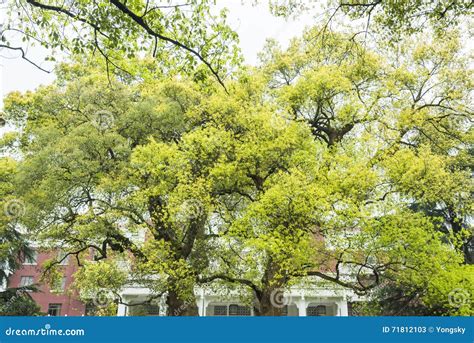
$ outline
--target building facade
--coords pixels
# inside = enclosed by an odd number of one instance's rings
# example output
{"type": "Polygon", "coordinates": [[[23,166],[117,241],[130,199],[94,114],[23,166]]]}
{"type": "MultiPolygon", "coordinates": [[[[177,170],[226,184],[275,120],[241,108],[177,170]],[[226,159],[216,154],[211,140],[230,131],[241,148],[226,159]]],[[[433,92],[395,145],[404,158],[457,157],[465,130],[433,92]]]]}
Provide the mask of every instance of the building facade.
{"type": "MultiPolygon", "coordinates": [[[[40,307],[42,312],[51,316],[81,316],[86,314],[86,305],[78,299],[78,295],[70,291],[73,280],[73,275],[77,269],[76,264],[68,258],[65,258],[60,265],[62,272],[62,278],[56,287],[51,288],[47,283],[41,282],[41,265],[47,260],[58,257],[59,252],[44,252],[34,251],[32,258],[28,258],[24,260],[21,267],[8,277],[8,287],[13,288],[32,285],[36,285],[39,292],[32,292],[31,296],[40,307]]],[[[59,260],[63,259],[60,255],[59,260]]]]}
{"type": "MultiPolygon", "coordinates": [[[[88,311],[86,304],[79,300],[77,292],[72,292],[70,287],[74,280],[74,274],[78,268],[75,262],[66,257],[60,265],[63,277],[58,285],[52,288],[47,284],[41,282],[41,265],[47,260],[54,258],[58,261],[62,260],[61,252],[35,252],[31,258],[24,261],[21,268],[9,276],[8,287],[17,287],[33,285],[38,286],[38,292],[32,292],[31,296],[40,307],[42,312],[50,316],[80,316],[87,315],[88,311]]],[[[299,287],[293,287],[274,295],[274,305],[281,308],[284,316],[346,316],[351,315],[351,302],[361,300],[352,291],[338,287],[319,284],[312,281],[311,286],[299,287]]],[[[195,291],[197,314],[201,316],[253,316],[254,312],[252,307],[242,301],[242,297],[238,293],[218,292],[214,289],[197,287],[195,291]]],[[[166,316],[167,311],[165,294],[149,303],[146,301],[153,297],[150,290],[144,287],[130,285],[121,290],[117,316],[166,316]]]]}
{"type": "MultiPolygon", "coordinates": [[[[350,291],[345,289],[329,289],[325,287],[312,286],[314,287],[293,287],[280,294],[275,294],[275,306],[282,308],[283,315],[292,316],[347,316],[351,315],[351,306],[353,301],[358,301],[362,300],[350,291]]],[[[199,316],[253,316],[254,312],[251,306],[244,304],[238,294],[233,295],[231,294],[222,295],[213,290],[201,288],[195,288],[196,304],[199,316]]],[[[118,307],[118,316],[149,315],[165,316],[167,312],[166,303],[166,295],[143,307],[138,305],[144,303],[150,298],[151,294],[149,290],[145,288],[137,286],[130,286],[123,289],[121,295],[122,300],[118,307]]]]}

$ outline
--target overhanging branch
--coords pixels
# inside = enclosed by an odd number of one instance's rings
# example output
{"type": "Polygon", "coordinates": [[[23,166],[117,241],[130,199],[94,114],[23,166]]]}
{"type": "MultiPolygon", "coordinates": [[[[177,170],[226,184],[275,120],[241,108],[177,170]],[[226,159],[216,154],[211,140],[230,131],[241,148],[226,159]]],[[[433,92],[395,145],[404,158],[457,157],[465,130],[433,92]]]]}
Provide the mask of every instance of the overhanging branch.
{"type": "MultiPolygon", "coordinates": [[[[224,89],[228,93],[223,81],[218,73],[207,59],[198,51],[175,39],[169,37],[155,31],[146,21],[143,15],[138,15],[123,3],[117,0],[109,0],[110,3],[121,12],[135,22],[139,26],[144,29],[146,33],[155,38],[169,43],[175,46],[185,50],[196,57],[200,61],[209,69],[218,82],[224,89]]],[[[48,11],[60,13],[72,18],[92,27],[95,30],[108,38],[101,30],[101,28],[96,23],[84,18],[61,6],[57,6],[41,3],[35,0],[26,0],[26,2],[32,6],[48,11]]]]}
{"type": "Polygon", "coordinates": [[[21,54],[22,59],[23,59],[34,66],[40,70],[45,72],[47,73],[51,73],[51,71],[43,68],[36,63],[31,60],[27,57],[25,52],[23,48],[21,47],[12,47],[4,44],[0,44],[0,48],[3,48],[16,51],[19,51],[21,54]]]}
{"type": "Polygon", "coordinates": [[[207,277],[201,278],[200,277],[197,281],[202,284],[207,283],[209,283],[216,280],[220,280],[229,282],[234,283],[238,283],[249,287],[254,291],[257,296],[257,297],[261,297],[262,292],[259,287],[257,287],[254,283],[249,280],[246,279],[236,278],[223,274],[218,274],[207,277]]]}

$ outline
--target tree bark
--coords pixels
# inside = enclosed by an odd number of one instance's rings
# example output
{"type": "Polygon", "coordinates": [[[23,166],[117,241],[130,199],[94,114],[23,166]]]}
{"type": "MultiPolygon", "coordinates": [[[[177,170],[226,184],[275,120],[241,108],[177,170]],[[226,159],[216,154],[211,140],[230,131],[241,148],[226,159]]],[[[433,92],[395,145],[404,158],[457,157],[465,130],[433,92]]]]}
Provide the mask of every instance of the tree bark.
{"type": "Polygon", "coordinates": [[[193,297],[189,300],[182,300],[175,291],[169,291],[168,293],[166,302],[167,306],[167,316],[198,316],[198,310],[196,304],[195,298],[193,297]]]}
{"type": "Polygon", "coordinates": [[[275,292],[280,292],[280,288],[274,287],[262,291],[260,298],[257,297],[256,301],[256,305],[254,306],[254,310],[255,316],[282,316],[285,304],[282,302],[275,299],[275,292]]]}
{"type": "Polygon", "coordinates": [[[255,295],[256,299],[256,304],[254,307],[255,316],[281,316],[285,305],[285,301],[283,297],[283,293],[285,281],[282,277],[278,275],[279,267],[270,257],[267,262],[265,271],[262,280],[263,289],[255,295]]]}

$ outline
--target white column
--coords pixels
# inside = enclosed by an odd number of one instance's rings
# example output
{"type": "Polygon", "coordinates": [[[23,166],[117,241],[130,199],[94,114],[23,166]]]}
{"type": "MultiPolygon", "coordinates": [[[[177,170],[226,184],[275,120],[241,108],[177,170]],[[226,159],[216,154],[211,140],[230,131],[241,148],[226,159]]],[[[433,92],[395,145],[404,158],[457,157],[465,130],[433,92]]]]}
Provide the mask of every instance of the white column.
{"type": "Polygon", "coordinates": [[[206,310],[210,302],[209,298],[208,300],[204,295],[202,295],[197,298],[197,300],[198,312],[199,316],[206,316],[206,310]]]}
{"type": "Polygon", "coordinates": [[[159,305],[159,316],[166,316],[167,314],[167,306],[166,302],[167,298],[167,294],[164,294],[160,296],[159,305]]]}
{"type": "Polygon", "coordinates": [[[201,316],[205,316],[205,312],[206,308],[204,301],[205,301],[204,291],[201,287],[201,289],[199,289],[199,293],[200,294],[196,295],[196,304],[198,308],[198,315],[201,316]]]}
{"type": "Polygon", "coordinates": [[[348,316],[348,306],[347,301],[344,297],[343,299],[337,302],[336,301],[337,307],[337,316],[348,316]]]}
{"type": "Polygon", "coordinates": [[[295,303],[298,309],[299,316],[305,316],[307,315],[306,311],[307,309],[308,303],[305,299],[303,295],[301,298],[295,301],[295,303]]]}
{"type": "Polygon", "coordinates": [[[117,316],[126,316],[127,314],[127,306],[124,304],[120,303],[119,305],[118,303],[117,316]]]}

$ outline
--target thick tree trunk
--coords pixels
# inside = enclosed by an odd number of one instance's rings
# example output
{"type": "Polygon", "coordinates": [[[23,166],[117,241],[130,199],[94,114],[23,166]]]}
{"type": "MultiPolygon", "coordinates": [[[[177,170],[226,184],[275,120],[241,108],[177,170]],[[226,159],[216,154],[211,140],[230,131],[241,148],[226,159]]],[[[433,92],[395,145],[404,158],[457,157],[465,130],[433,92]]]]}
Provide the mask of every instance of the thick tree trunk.
{"type": "Polygon", "coordinates": [[[282,316],[285,305],[284,301],[279,294],[281,294],[280,289],[276,288],[267,289],[262,292],[260,297],[257,297],[255,306],[254,307],[254,312],[256,316],[282,316]]]}
{"type": "Polygon", "coordinates": [[[279,269],[278,265],[274,263],[272,258],[270,257],[267,262],[264,274],[262,278],[263,289],[255,295],[256,303],[254,307],[255,316],[281,316],[286,305],[283,295],[285,281],[278,273],[279,269]]]}
{"type": "Polygon", "coordinates": [[[198,311],[194,297],[192,299],[185,301],[179,298],[177,293],[173,291],[169,291],[168,294],[166,303],[167,305],[167,316],[198,316],[198,311]]]}

